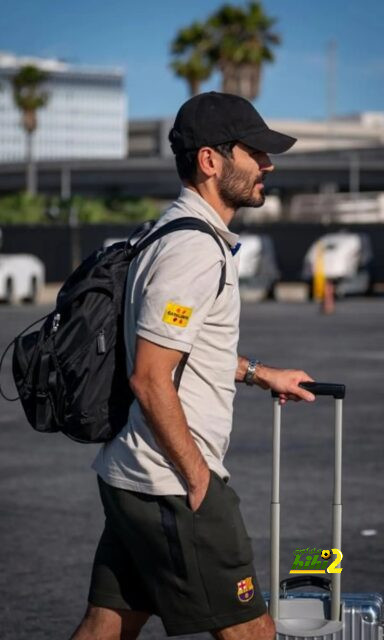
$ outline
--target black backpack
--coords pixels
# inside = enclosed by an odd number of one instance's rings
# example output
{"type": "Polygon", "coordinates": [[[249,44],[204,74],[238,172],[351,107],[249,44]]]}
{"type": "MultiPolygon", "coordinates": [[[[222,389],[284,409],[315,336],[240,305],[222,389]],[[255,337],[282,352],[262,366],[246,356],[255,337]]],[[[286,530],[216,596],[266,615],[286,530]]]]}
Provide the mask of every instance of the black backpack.
{"type": "MultiPolygon", "coordinates": [[[[134,399],[127,377],[123,329],[124,292],[127,273],[131,260],[152,243],[166,234],[180,230],[192,229],[210,234],[216,241],[225,257],[223,248],[216,234],[208,224],[193,217],[185,217],[170,222],[149,233],[154,223],[145,223],[125,242],[116,243],[104,250],[95,251],[72,273],[62,287],[57,297],[56,308],[47,316],[40,330],[24,335],[29,326],[8,347],[14,344],[13,363],[13,375],[26,416],[32,427],[40,432],[53,432],[60,431],[74,440],[85,443],[105,442],[113,438],[127,422],[129,408],[134,399]]],[[[217,295],[221,294],[225,281],[225,266],[224,262],[217,295]]]]}

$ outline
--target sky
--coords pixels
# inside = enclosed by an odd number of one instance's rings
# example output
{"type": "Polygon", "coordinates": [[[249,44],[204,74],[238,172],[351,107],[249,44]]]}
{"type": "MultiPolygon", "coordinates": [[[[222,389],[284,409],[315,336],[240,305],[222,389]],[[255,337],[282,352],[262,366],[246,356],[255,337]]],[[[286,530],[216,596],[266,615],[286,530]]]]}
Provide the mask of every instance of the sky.
{"type": "MultiPolygon", "coordinates": [[[[120,67],[125,71],[130,118],[172,117],[188,95],[185,82],[175,77],[170,67],[170,44],[178,30],[197,20],[204,20],[225,2],[217,0],[64,0],[1,0],[0,50],[17,54],[59,58],[75,64],[120,67]]],[[[327,57],[330,42],[334,42],[334,72],[335,86],[332,110],[338,117],[364,111],[384,111],[384,0],[264,0],[263,5],[267,14],[278,19],[275,28],[282,38],[282,44],[276,50],[276,61],[264,68],[260,96],[254,104],[266,118],[323,119],[329,115],[327,57]]],[[[220,90],[220,78],[218,74],[202,85],[202,90],[220,90]]],[[[244,0],[232,0],[231,4],[245,6],[244,0]]]]}

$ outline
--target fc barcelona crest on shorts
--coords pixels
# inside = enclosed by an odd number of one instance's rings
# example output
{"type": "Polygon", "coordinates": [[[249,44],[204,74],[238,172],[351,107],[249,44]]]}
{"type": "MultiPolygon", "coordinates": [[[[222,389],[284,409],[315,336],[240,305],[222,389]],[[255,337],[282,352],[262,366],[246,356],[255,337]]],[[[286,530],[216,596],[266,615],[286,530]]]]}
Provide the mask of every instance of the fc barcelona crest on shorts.
{"type": "Polygon", "coordinates": [[[237,595],[240,601],[245,603],[249,601],[253,598],[254,594],[254,587],[252,581],[252,577],[247,577],[237,583],[237,595]]]}

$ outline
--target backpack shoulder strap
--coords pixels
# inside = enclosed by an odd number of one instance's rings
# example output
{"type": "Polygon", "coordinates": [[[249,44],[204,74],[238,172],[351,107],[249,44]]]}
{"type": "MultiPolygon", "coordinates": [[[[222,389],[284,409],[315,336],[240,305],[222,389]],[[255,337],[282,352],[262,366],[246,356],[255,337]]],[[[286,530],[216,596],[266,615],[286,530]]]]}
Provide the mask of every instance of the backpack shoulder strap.
{"type": "Polygon", "coordinates": [[[224,287],[226,278],[226,258],[224,249],[218,235],[209,224],[194,217],[181,217],[163,225],[150,234],[133,246],[128,242],[126,246],[126,250],[131,260],[133,258],[155,241],[168,234],[176,231],[185,230],[198,230],[211,236],[215,240],[219,247],[224,258],[224,263],[222,268],[217,297],[220,295],[224,287]]]}

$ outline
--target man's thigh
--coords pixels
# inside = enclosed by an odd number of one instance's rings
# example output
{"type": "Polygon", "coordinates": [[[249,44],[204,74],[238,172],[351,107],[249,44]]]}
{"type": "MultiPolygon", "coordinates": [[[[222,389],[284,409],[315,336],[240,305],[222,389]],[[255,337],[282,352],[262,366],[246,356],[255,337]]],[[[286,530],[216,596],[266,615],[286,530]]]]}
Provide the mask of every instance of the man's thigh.
{"type": "MultiPolygon", "coordinates": [[[[207,493],[202,503],[197,511],[191,513],[186,500],[179,499],[180,506],[173,501],[170,506],[175,506],[175,514],[188,575],[196,575],[190,595],[191,601],[199,599],[199,609],[194,617],[184,621],[184,628],[177,633],[192,633],[233,627],[258,618],[267,612],[259,586],[254,566],[251,542],[245,527],[239,506],[239,498],[231,487],[212,471],[207,493]]],[[[173,631],[173,623],[168,630],[173,631]]]]}
{"type": "Polygon", "coordinates": [[[116,533],[107,520],[96,551],[93,564],[88,600],[92,608],[93,618],[97,615],[103,615],[103,610],[117,610],[121,612],[125,610],[152,612],[153,608],[150,597],[146,590],[144,582],[140,576],[140,572],[132,556],[131,550],[126,548],[122,541],[121,536],[116,533]]]}

